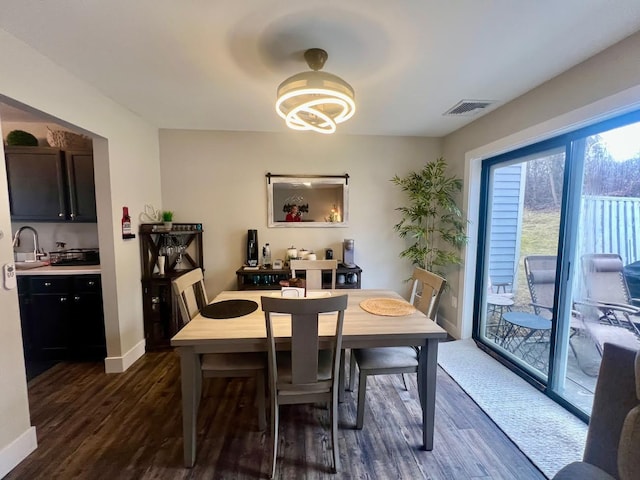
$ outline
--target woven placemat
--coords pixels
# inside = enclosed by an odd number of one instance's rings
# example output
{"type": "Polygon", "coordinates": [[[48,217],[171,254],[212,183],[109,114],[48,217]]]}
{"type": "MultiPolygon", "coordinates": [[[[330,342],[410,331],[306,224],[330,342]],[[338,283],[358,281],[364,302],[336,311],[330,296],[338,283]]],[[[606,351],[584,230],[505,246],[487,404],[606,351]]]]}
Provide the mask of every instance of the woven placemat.
{"type": "Polygon", "coordinates": [[[225,319],[234,318],[246,315],[254,311],[258,308],[258,304],[255,301],[242,299],[230,299],[209,304],[202,308],[200,313],[206,318],[219,319],[225,319]]]}
{"type": "Polygon", "coordinates": [[[410,314],[416,310],[414,306],[403,300],[400,300],[388,298],[372,298],[364,300],[360,303],[360,307],[364,310],[375,315],[390,316],[402,316],[410,314]]]}

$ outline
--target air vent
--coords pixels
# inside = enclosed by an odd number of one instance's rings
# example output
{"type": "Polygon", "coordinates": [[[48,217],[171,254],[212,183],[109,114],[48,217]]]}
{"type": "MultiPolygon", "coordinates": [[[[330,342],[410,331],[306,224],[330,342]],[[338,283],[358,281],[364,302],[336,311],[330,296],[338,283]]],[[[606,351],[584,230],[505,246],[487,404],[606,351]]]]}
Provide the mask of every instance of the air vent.
{"type": "Polygon", "coordinates": [[[485,100],[462,100],[442,115],[449,116],[470,116],[475,115],[486,109],[490,106],[495,103],[495,101],[485,100]]]}

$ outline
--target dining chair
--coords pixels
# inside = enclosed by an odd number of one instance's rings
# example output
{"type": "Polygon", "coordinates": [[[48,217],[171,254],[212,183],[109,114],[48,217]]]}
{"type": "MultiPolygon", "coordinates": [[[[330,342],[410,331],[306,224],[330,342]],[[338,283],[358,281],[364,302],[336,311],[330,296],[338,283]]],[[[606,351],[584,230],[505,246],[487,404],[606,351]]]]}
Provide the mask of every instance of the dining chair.
{"type": "Polygon", "coordinates": [[[278,446],[279,405],[324,402],[330,403],[331,441],[334,474],[340,467],[338,441],[337,409],[338,401],[339,353],[341,349],[344,312],[347,306],[347,295],[309,298],[302,299],[262,296],[261,301],[265,317],[267,335],[271,416],[272,453],[271,464],[271,478],[274,478],[278,446]],[[323,320],[337,319],[332,329],[330,342],[320,341],[321,327],[318,316],[322,313],[330,313],[334,315],[323,315],[323,320]],[[291,332],[291,351],[276,351],[279,337],[285,332],[291,332]],[[277,316],[277,314],[290,314],[286,316],[277,316]]]}
{"type": "MultiPolygon", "coordinates": [[[[359,370],[358,400],[356,425],[357,429],[363,429],[364,414],[366,399],[366,385],[368,376],[413,373],[417,373],[418,365],[419,349],[415,347],[383,347],[356,349],[351,349],[349,390],[352,390],[356,364],[359,370]]],[[[432,320],[435,317],[446,281],[444,278],[416,266],[412,276],[413,281],[410,299],[410,303],[432,320]]],[[[403,375],[403,380],[406,390],[407,386],[403,375]]]]}
{"type": "MultiPolygon", "coordinates": [[[[256,382],[256,401],[258,408],[258,421],[260,430],[264,430],[266,426],[265,387],[266,361],[265,356],[260,353],[213,353],[200,355],[202,376],[198,378],[196,396],[199,402],[201,395],[201,378],[220,378],[253,377],[256,382]]],[[[199,313],[201,309],[209,303],[203,280],[203,272],[199,267],[172,280],[172,288],[180,309],[183,325],[187,324],[199,313]]]]}
{"type": "Polygon", "coordinates": [[[318,290],[323,288],[322,275],[322,271],[331,271],[331,289],[336,289],[336,280],[337,260],[333,259],[334,260],[290,260],[290,266],[292,277],[296,278],[296,272],[304,271],[306,276],[306,289],[318,290]]]}

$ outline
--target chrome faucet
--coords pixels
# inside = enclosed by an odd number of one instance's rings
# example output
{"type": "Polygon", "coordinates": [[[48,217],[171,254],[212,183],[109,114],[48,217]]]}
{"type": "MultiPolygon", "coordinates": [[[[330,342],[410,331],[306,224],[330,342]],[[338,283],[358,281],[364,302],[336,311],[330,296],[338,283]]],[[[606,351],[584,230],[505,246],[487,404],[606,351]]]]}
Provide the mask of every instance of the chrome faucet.
{"type": "Polygon", "coordinates": [[[47,255],[43,252],[42,252],[39,246],[38,232],[32,227],[30,226],[21,226],[17,231],[14,237],[13,242],[13,248],[20,247],[20,237],[21,233],[25,230],[29,230],[32,232],[33,236],[34,252],[33,250],[34,258],[32,261],[36,261],[40,258],[47,255]]]}

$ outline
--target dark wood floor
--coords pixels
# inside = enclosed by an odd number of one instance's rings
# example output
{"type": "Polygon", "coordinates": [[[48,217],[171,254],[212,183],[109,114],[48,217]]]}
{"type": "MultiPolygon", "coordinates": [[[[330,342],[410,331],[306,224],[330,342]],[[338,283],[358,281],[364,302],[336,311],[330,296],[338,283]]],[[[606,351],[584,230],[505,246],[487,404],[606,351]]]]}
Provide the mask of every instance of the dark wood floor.
{"type": "MultiPolygon", "coordinates": [[[[104,375],[102,363],[59,364],[28,383],[32,424],[37,427],[38,448],[7,476],[6,480],[25,479],[241,479],[268,478],[268,438],[266,433],[257,431],[257,415],[253,402],[255,385],[248,379],[205,379],[198,426],[198,452],[195,468],[187,469],[182,466],[182,447],[178,356],[172,352],[147,354],[124,374],[104,375]]],[[[404,390],[399,376],[371,378],[367,396],[369,406],[363,431],[355,431],[355,392],[346,394],[345,402],[340,405],[340,450],[342,468],[338,475],[331,475],[327,409],[319,406],[281,406],[281,427],[277,477],[283,479],[524,479],[541,479],[545,478],[444,371],[438,371],[435,447],[431,453],[420,449],[421,430],[415,378],[411,379],[408,392],[404,390]]]]}

